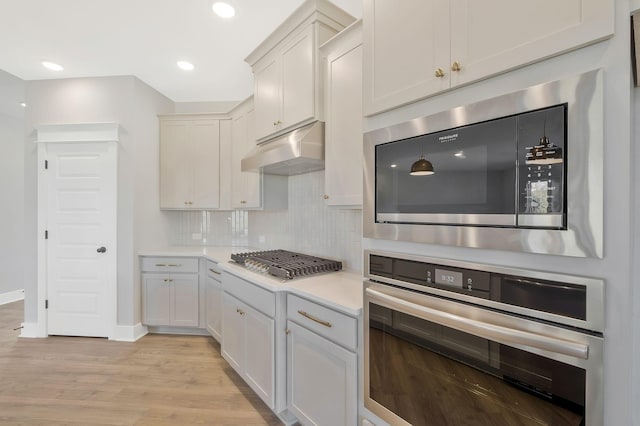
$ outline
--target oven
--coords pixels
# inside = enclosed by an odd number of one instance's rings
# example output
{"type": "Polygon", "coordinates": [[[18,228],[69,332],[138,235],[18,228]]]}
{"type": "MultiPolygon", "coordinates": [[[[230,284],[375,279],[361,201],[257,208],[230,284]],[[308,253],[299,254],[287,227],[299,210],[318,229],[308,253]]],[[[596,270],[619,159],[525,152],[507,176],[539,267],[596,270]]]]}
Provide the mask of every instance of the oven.
{"type": "Polygon", "coordinates": [[[588,425],[603,425],[603,374],[604,282],[597,279],[392,253],[367,251],[364,297],[364,403],[366,408],[391,425],[588,425]]]}

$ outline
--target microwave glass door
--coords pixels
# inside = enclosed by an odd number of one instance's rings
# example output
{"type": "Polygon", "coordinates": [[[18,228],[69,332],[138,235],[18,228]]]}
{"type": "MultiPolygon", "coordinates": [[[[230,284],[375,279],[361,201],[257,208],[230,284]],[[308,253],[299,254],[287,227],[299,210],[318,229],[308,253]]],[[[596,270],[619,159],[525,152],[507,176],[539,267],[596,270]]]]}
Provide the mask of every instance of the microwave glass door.
{"type": "Polygon", "coordinates": [[[532,215],[557,211],[563,212],[563,164],[530,164],[526,169],[525,158],[529,148],[536,146],[545,134],[557,147],[564,148],[564,127],[565,107],[563,105],[483,122],[378,145],[375,148],[375,196],[376,222],[389,223],[457,224],[465,225],[518,226],[517,213],[526,213],[532,215]],[[433,165],[434,173],[430,175],[415,176],[410,174],[411,165],[423,155],[433,165]],[[518,173],[526,173],[528,178],[519,183],[518,173]]]}

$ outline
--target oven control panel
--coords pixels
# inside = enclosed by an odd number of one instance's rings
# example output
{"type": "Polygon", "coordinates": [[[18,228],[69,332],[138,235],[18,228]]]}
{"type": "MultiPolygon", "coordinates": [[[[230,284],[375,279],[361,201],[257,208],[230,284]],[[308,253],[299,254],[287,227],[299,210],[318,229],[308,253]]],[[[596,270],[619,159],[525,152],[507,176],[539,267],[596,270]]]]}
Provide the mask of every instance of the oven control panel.
{"type": "Polygon", "coordinates": [[[445,266],[410,260],[400,259],[382,256],[371,255],[369,272],[374,275],[390,278],[410,283],[470,294],[477,297],[489,298],[491,276],[489,272],[445,266]]]}
{"type": "Polygon", "coordinates": [[[473,264],[465,262],[408,255],[395,256],[372,252],[368,252],[366,275],[372,280],[410,289],[461,300],[502,310],[535,317],[543,316],[547,320],[576,327],[601,331],[603,329],[604,317],[602,304],[604,289],[602,280],[532,271],[498,267],[490,265],[473,264]]]}

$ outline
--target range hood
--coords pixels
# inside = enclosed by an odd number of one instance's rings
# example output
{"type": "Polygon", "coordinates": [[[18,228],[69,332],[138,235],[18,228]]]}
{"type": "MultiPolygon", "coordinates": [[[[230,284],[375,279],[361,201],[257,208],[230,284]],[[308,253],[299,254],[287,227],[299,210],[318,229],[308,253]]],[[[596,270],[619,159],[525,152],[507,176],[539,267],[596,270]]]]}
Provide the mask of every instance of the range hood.
{"type": "Polygon", "coordinates": [[[260,144],[241,160],[241,171],[257,171],[261,170],[266,174],[271,174],[288,176],[311,172],[324,169],[324,122],[317,121],[260,144]]]}

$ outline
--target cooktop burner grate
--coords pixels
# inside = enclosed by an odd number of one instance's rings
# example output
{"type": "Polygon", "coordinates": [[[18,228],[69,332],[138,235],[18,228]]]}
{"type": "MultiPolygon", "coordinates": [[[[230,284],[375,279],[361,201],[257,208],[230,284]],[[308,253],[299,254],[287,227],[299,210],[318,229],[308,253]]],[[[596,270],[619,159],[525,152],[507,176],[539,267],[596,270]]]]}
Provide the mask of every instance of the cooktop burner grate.
{"type": "Polygon", "coordinates": [[[270,274],[279,277],[289,279],[320,273],[334,271],[340,271],[342,268],[342,262],[283,250],[269,250],[267,251],[261,251],[232,254],[231,259],[237,263],[242,264],[248,268],[256,271],[270,274]]]}

